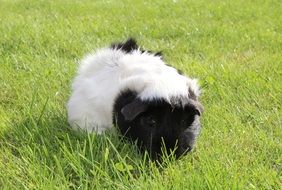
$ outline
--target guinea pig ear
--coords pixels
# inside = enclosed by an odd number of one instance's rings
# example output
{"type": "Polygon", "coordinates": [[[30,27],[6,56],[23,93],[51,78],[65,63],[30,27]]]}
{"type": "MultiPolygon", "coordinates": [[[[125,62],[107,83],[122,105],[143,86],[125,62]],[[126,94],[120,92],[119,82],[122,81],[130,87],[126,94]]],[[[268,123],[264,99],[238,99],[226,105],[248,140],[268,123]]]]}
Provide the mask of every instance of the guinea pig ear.
{"type": "Polygon", "coordinates": [[[138,99],[135,99],[134,101],[126,105],[121,109],[121,113],[122,113],[126,121],[131,121],[136,118],[139,114],[144,112],[146,111],[148,107],[149,106],[145,104],[145,103],[138,99]]]}
{"type": "Polygon", "coordinates": [[[190,99],[187,105],[188,108],[189,106],[189,110],[193,109],[191,110],[195,111],[195,114],[201,116],[204,110],[204,109],[201,103],[197,101],[195,101],[191,99],[190,99]]]}
{"type": "Polygon", "coordinates": [[[194,90],[191,89],[193,88],[189,87],[188,90],[188,95],[189,93],[188,97],[193,100],[196,101],[198,100],[198,96],[196,94],[194,90]]]}

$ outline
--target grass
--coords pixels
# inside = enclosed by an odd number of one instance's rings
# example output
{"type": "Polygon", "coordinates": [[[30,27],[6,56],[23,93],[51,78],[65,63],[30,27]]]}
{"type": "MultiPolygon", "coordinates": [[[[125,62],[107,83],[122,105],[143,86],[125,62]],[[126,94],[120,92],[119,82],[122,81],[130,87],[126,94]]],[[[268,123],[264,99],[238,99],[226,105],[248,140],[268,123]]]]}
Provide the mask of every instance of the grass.
{"type": "Polygon", "coordinates": [[[0,189],[281,189],[282,185],[282,64],[282,18],[281,14],[282,4],[279,0],[256,0],[220,1],[190,0],[128,1],[74,1],[0,0],[0,185],[0,189]],[[67,127],[65,106],[70,93],[70,85],[76,69],[78,60],[87,52],[115,41],[125,39],[129,36],[134,36],[146,48],[153,50],[163,50],[167,62],[182,70],[189,76],[199,78],[203,91],[201,100],[206,110],[202,118],[203,128],[194,151],[180,160],[167,159],[161,164],[154,163],[138,153],[135,146],[125,142],[112,130],[103,136],[72,131],[67,127]]]}

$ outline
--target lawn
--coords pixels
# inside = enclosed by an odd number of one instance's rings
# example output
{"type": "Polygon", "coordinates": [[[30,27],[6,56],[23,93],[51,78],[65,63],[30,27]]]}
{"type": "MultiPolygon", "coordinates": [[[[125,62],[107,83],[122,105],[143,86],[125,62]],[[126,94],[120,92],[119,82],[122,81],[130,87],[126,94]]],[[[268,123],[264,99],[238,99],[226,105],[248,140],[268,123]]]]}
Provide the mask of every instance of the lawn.
{"type": "Polygon", "coordinates": [[[165,189],[281,189],[282,185],[282,16],[282,2],[278,0],[257,0],[219,1],[196,0],[120,1],[111,0],[87,1],[0,0],[0,189],[165,189]],[[195,148],[192,152],[179,160],[164,156],[164,162],[160,164],[149,160],[146,155],[139,154],[135,145],[122,140],[114,130],[100,136],[73,131],[68,126],[66,115],[66,103],[70,94],[70,85],[76,71],[78,62],[86,53],[115,41],[125,40],[129,36],[135,37],[143,47],[152,50],[162,50],[165,61],[183,71],[186,75],[199,78],[203,90],[201,101],[206,109],[201,120],[203,127],[195,148]]]}

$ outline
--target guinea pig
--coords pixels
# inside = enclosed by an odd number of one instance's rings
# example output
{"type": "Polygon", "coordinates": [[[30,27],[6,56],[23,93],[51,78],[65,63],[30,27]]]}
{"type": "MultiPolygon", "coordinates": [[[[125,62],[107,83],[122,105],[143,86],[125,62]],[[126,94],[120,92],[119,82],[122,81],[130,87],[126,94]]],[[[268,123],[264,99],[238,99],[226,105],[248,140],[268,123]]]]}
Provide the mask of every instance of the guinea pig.
{"type": "Polygon", "coordinates": [[[72,86],[72,93],[67,106],[68,116],[68,120],[72,128],[79,128],[91,132],[102,134],[105,130],[117,126],[122,135],[133,141],[136,141],[141,151],[148,151],[152,158],[155,158],[162,154],[162,146],[169,152],[174,149],[176,157],[179,157],[192,149],[201,127],[200,122],[200,117],[203,111],[203,107],[199,101],[200,89],[197,83],[197,79],[192,79],[181,74],[181,72],[165,63],[160,52],[156,53],[144,50],[138,46],[135,40],[131,38],[125,42],[115,43],[108,47],[100,49],[93,53],[88,55],[81,61],[77,75],[74,80],[72,86]]]}

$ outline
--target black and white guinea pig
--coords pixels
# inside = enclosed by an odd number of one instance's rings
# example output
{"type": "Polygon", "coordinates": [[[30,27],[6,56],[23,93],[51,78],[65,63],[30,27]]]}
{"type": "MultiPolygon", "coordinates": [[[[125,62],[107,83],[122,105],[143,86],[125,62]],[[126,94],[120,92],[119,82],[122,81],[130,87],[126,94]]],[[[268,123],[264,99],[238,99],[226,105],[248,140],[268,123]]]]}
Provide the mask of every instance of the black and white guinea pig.
{"type": "Polygon", "coordinates": [[[164,144],[167,151],[174,149],[177,157],[191,150],[200,131],[200,117],[203,111],[203,107],[198,100],[200,94],[200,90],[196,79],[192,79],[185,76],[175,69],[164,62],[161,53],[154,53],[144,50],[139,47],[134,39],[128,39],[126,42],[113,44],[109,47],[103,48],[87,56],[81,61],[77,75],[73,82],[72,89],[72,93],[67,106],[68,114],[68,120],[72,128],[80,128],[89,132],[95,132],[99,134],[116,125],[123,136],[127,137],[136,142],[142,151],[147,150],[154,159],[163,152],[161,148],[164,144]]]}

